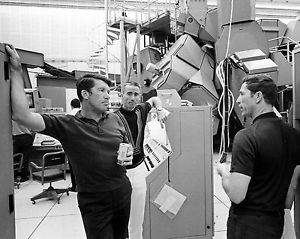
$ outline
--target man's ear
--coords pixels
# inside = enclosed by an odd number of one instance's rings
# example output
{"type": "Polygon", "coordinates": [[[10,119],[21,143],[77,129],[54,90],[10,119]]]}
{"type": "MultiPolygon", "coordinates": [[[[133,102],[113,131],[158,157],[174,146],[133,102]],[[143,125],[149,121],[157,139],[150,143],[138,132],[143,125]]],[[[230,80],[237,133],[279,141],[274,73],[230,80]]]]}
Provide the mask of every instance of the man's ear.
{"type": "Polygon", "coordinates": [[[256,103],[258,103],[263,99],[263,95],[261,91],[259,91],[255,93],[256,95],[256,103]]]}
{"type": "Polygon", "coordinates": [[[84,90],[83,91],[82,89],[81,94],[83,98],[84,99],[88,100],[90,93],[88,91],[84,90]]]}

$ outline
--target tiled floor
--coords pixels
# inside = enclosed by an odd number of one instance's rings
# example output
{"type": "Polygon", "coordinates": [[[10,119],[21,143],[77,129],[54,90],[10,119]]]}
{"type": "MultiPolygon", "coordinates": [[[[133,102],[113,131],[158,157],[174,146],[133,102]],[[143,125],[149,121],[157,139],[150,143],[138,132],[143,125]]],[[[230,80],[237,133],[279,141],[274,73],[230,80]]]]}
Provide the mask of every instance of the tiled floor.
{"type": "MultiPolygon", "coordinates": [[[[21,184],[20,189],[15,189],[15,202],[16,208],[15,212],[16,224],[16,239],[86,239],[79,210],[77,206],[77,200],[76,193],[70,191],[70,195],[63,194],[60,200],[60,204],[50,200],[38,200],[34,206],[31,202],[30,197],[37,194],[42,190],[42,186],[36,182],[27,181],[21,184]]],[[[230,202],[221,185],[221,180],[214,169],[213,173],[214,177],[214,231],[215,229],[214,239],[226,239],[226,224],[230,202]]],[[[53,186],[57,188],[67,188],[70,184],[70,178],[68,177],[66,181],[62,181],[54,183],[53,186]]],[[[214,166],[218,159],[217,155],[214,155],[214,166]]],[[[296,238],[287,234],[286,239],[296,238]]]]}
{"type": "MultiPolygon", "coordinates": [[[[70,192],[70,196],[63,194],[60,200],[60,204],[50,200],[38,200],[34,206],[31,202],[30,197],[39,193],[42,189],[42,187],[39,183],[27,181],[27,182],[21,184],[20,189],[15,189],[15,195],[16,209],[15,213],[16,221],[16,239],[82,239],[86,238],[79,210],[77,206],[77,200],[76,193],[70,192]]],[[[230,203],[228,198],[222,189],[220,180],[214,169],[214,210],[215,234],[214,239],[226,239],[226,220],[228,215],[228,211],[230,203]]],[[[69,186],[70,181],[69,176],[66,181],[57,182],[52,185],[57,188],[61,187],[63,188],[69,186]]]]}

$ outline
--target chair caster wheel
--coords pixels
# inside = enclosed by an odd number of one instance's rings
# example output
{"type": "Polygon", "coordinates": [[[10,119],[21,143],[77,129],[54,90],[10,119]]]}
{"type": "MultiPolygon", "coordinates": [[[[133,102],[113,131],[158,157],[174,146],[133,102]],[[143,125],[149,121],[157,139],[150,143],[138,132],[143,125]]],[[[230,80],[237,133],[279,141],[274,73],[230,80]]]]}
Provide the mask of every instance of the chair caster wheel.
{"type": "Polygon", "coordinates": [[[69,191],[66,192],[67,196],[69,196],[69,191]]]}
{"type": "Polygon", "coordinates": [[[59,201],[58,199],[57,204],[60,204],[60,200],[59,201]]]}
{"type": "Polygon", "coordinates": [[[33,199],[32,202],[32,204],[35,204],[36,203],[33,199]]]}

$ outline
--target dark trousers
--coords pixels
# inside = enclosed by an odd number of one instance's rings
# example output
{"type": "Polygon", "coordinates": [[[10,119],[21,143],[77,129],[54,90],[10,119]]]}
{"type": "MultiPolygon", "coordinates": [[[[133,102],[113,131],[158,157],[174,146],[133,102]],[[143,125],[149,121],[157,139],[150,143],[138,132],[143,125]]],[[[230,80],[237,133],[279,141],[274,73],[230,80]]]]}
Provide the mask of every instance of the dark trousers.
{"type": "Polygon", "coordinates": [[[21,172],[21,176],[24,177],[28,176],[29,174],[29,169],[28,169],[30,153],[32,152],[33,147],[32,147],[34,139],[34,137],[30,134],[19,134],[21,135],[17,135],[13,136],[13,153],[22,153],[23,155],[23,166],[21,172]]]}
{"type": "Polygon", "coordinates": [[[119,189],[113,191],[96,193],[83,193],[79,192],[77,196],[80,210],[82,217],[87,239],[123,239],[127,238],[128,232],[128,226],[130,211],[131,185],[125,186],[120,187],[119,189]]]}
{"type": "Polygon", "coordinates": [[[230,209],[229,216],[227,223],[227,239],[280,239],[282,235],[283,231],[284,219],[284,214],[276,215],[253,214],[249,213],[235,214],[232,209],[230,209]]]}

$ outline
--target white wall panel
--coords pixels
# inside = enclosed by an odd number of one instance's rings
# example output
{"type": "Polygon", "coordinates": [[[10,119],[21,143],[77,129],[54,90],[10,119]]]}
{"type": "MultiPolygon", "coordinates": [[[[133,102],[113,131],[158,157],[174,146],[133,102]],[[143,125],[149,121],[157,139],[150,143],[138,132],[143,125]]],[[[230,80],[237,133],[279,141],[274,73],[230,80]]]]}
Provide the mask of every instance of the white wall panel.
{"type": "Polygon", "coordinates": [[[44,53],[46,59],[71,59],[75,60],[82,59],[87,59],[92,52],[98,49],[98,45],[104,45],[104,11],[100,10],[82,9],[54,8],[50,8],[15,6],[0,6],[0,14],[1,18],[0,29],[0,42],[8,42],[14,44],[16,47],[44,53]]]}

